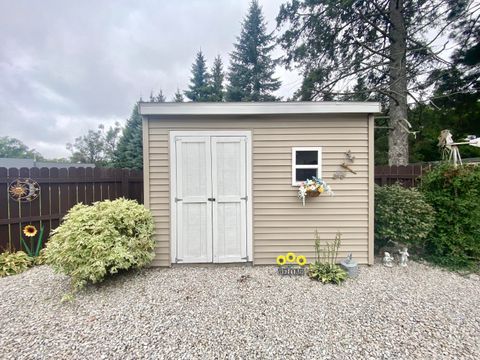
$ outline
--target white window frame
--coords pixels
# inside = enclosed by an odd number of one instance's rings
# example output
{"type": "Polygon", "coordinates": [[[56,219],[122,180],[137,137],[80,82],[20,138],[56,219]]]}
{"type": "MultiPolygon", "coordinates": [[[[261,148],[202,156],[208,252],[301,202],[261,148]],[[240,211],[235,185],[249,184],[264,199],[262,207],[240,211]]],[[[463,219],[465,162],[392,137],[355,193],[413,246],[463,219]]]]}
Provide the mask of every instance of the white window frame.
{"type": "Polygon", "coordinates": [[[292,147],[292,186],[299,186],[301,183],[301,181],[296,181],[296,169],[317,169],[317,178],[322,178],[322,147],[292,147]],[[317,165],[296,165],[296,151],[317,151],[318,158],[317,161],[317,165]]]}

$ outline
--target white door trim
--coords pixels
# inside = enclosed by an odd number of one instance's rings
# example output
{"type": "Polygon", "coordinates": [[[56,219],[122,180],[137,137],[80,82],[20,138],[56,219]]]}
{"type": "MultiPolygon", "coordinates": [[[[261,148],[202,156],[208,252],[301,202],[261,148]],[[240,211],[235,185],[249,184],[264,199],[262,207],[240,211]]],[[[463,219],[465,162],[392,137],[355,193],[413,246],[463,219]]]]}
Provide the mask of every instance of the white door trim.
{"type": "Polygon", "coordinates": [[[206,136],[233,137],[244,136],[246,139],[246,150],[247,154],[246,158],[247,202],[246,200],[247,216],[247,255],[249,263],[253,261],[253,216],[252,177],[252,138],[251,131],[169,131],[169,153],[170,175],[170,245],[171,263],[176,263],[176,220],[176,209],[175,194],[177,193],[176,184],[176,175],[177,171],[176,164],[176,152],[175,139],[182,136],[190,137],[193,136],[206,136]]]}

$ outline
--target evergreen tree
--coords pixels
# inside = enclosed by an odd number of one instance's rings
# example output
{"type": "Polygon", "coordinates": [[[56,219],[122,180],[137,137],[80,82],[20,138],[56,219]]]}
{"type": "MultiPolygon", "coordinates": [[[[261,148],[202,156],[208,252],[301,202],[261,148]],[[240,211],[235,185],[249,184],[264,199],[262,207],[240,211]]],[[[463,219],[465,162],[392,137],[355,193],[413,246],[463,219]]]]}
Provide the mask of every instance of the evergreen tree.
{"type": "Polygon", "coordinates": [[[153,95],[153,91],[151,91],[149,99],[150,102],[155,102],[162,103],[166,101],[166,97],[164,96],[163,91],[164,90],[160,89],[158,95],[156,96],[153,95]]]}
{"type": "Polygon", "coordinates": [[[275,45],[274,37],[267,32],[266,23],[263,16],[261,8],[256,0],[252,0],[248,13],[242,24],[242,28],[241,33],[234,45],[235,49],[231,54],[231,58],[228,76],[229,83],[226,96],[228,101],[272,101],[279,100],[271,93],[279,88],[281,84],[279,80],[274,77],[276,61],[272,59],[271,54],[275,45]]]}
{"type": "Polygon", "coordinates": [[[179,103],[184,102],[184,97],[183,95],[178,88],[177,89],[176,93],[175,93],[173,98],[173,102],[175,102],[179,103]]]}
{"type": "Polygon", "coordinates": [[[199,51],[196,56],[195,62],[192,65],[192,76],[190,80],[189,90],[184,92],[187,98],[195,102],[204,102],[209,100],[210,91],[209,86],[209,75],[207,69],[206,61],[202,51],[199,51]]]}
{"type": "Polygon", "coordinates": [[[143,151],[142,118],[139,112],[138,101],[134,107],[131,115],[127,122],[119,141],[115,154],[114,166],[118,168],[124,168],[140,170],[143,168],[143,151]]]}
{"type": "Polygon", "coordinates": [[[217,56],[214,61],[214,63],[211,71],[210,92],[210,96],[209,100],[213,102],[219,102],[223,101],[225,96],[223,83],[224,79],[223,64],[220,56],[217,56]]]}
{"type": "Polygon", "coordinates": [[[280,40],[283,48],[287,54],[285,59],[287,64],[295,63],[303,73],[304,80],[298,97],[302,100],[311,100],[324,99],[325,94],[335,95],[340,85],[356,78],[362,78],[368,90],[384,95],[388,102],[389,120],[389,164],[394,165],[406,165],[409,159],[408,136],[408,129],[405,125],[408,113],[407,97],[417,92],[422,81],[432,69],[444,67],[446,62],[441,57],[441,48],[426,38],[438,39],[451,29],[451,25],[466,15],[471,0],[434,0],[418,1],[396,0],[358,0],[342,1],[320,0],[288,0],[282,5],[277,21],[279,26],[286,25],[280,40]]]}
{"type": "MultiPolygon", "coordinates": [[[[411,112],[411,121],[413,128],[420,130],[418,135],[411,145],[411,162],[441,160],[441,154],[437,145],[437,137],[442,129],[450,129],[454,139],[460,141],[468,135],[480,135],[480,25],[478,21],[480,14],[480,9],[478,6],[475,11],[471,12],[459,22],[454,32],[450,36],[457,41],[459,46],[452,54],[450,67],[446,69],[436,69],[430,76],[429,81],[436,86],[431,100],[435,107],[427,105],[418,105],[411,112]]],[[[472,146],[460,146],[461,158],[480,157],[480,149],[472,146]]]]}
{"type": "Polygon", "coordinates": [[[155,98],[155,102],[161,103],[166,102],[166,98],[163,93],[162,89],[160,89],[158,94],[155,98]]]}

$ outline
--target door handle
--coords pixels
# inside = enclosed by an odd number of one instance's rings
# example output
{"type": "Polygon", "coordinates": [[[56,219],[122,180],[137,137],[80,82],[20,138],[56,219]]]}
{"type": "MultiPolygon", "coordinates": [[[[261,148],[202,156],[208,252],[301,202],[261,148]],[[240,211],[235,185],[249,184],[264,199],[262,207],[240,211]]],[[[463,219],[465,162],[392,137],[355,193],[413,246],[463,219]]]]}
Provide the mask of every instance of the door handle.
{"type": "Polygon", "coordinates": [[[208,201],[214,201],[217,199],[213,198],[208,198],[208,201]]]}

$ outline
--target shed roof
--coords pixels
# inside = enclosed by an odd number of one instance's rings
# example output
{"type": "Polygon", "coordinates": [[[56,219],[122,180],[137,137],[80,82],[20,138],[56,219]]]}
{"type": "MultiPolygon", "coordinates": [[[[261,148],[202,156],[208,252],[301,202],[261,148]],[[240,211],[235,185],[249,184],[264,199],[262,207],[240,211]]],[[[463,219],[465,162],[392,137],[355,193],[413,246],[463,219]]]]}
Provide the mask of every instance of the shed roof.
{"type": "Polygon", "coordinates": [[[380,103],[376,102],[224,102],[220,103],[208,102],[201,103],[197,102],[175,103],[140,102],[139,109],[141,115],[264,115],[287,114],[338,114],[381,113],[380,103]]]}

